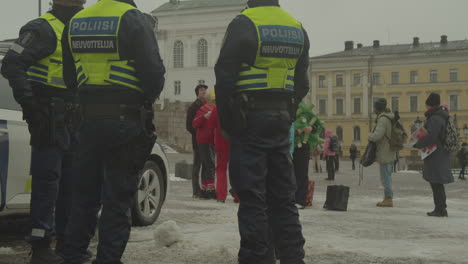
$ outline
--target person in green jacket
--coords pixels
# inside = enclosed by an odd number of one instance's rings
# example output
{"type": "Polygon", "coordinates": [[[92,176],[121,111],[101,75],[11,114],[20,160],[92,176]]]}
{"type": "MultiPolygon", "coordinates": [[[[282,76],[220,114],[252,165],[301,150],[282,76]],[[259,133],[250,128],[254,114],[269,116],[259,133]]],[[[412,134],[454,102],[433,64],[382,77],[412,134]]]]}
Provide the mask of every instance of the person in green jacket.
{"type": "Polygon", "coordinates": [[[393,207],[392,175],[393,163],[396,155],[395,151],[390,150],[389,138],[391,137],[392,121],[394,119],[394,115],[387,107],[387,101],[383,98],[379,98],[374,104],[374,109],[377,116],[375,129],[369,136],[368,140],[377,144],[376,160],[380,166],[380,171],[381,181],[384,188],[384,201],[376,203],[378,207],[393,207]]]}

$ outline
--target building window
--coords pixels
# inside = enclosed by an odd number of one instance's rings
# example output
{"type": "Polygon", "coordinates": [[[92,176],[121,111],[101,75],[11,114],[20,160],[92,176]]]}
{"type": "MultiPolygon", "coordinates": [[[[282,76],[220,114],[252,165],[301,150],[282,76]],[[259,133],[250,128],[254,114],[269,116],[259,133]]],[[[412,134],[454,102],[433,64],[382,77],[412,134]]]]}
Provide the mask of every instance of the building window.
{"type": "Polygon", "coordinates": [[[434,82],[433,83],[438,81],[438,74],[437,70],[431,70],[430,75],[430,82],[434,82]]]}
{"type": "Polygon", "coordinates": [[[392,111],[394,111],[392,112],[399,111],[399,97],[391,97],[391,103],[392,111]]]}
{"type": "Polygon", "coordinates": [[[380,73],[374,72],[372,75],[372,84],[375,85],[379,85],[380,83],[380,73]]]}
{"type": "Polygon", "coordinates": [[[418,111],[418,96],[410,96],[410,112],[414,112],[413,113],[418,111]]]}
{"type": "Polygon", "coordinates": [[[176,95],[180,95],[181,93],[181,81],[175,81],[174,84],[174,94],[176,95]]]}
{"type": "Polygon", "coordinates": [[[341,74],[337,74],[336,77],[336,87],[343,87],[343,75],[341,74]]]}
{"type": "Polygon", "coordinates": [[[451,82],[455,82],[458,81],[458,70],[456,69],[450,69],[450,80],[451,82]]]}
{"type": "Polygon", "coordinates": [[[208,43],[205,39],[201,39],[198,41],[197,48],[197,63],[198,67],[207,67],[208,65],[208,43]]]}
{"type": "Polygon", "coordinates": [[[177,41],[174,43],[173,56],[174,64],[174,68],[183,68],[184,66],[184,49],[183,42],[181,41],[177,41]]]}
{"type": "Polygon", "coordinates": [[[336,99],[336,114],[339,115],[343,115],[344,113],[344,104],[343,106],[344,100],[342,99],[336,99]]]}
{"type": "Polygon", "coordinates": [[[360,86],[361,84],[361,74],[359,73],[355,73],[353,76],[353,86],[360,86]]]}
{"type": "Polygon", "coordinates": [[[360,141],[361,139],[360,127],[358,126],[354,127],[353,131],[354,133],[353,132],[354,136],[353,137],[354,141],[360,141]]]}
{"type": "Polygon", "coordinates": [[[410,74],[410,83],[412,84],[416,84],[418,81],[418,72],[416,71],[411,71],[410,74]]]}
{"type": "Polygon", "coordinates": [[[394,85],[399,83],[399,72],[392,72],[391,76],[392,78],[392,84],[394,84],[394,85]]]}
{"type": "Polygon", "coordinates": [[[326,100],[322,100],[324,99],[320,100],[319,101],[319,114],[321,115],[325,115],[326,113],[326,100]]]}
{"type": "Polygon", "coordinates": [[[449,99],[450,101],[450,107],[449,105],[450,111],[457,111],[458,109],[458,95],[450,95],[449,99]]]}
{"type": "Polygon", "coordinates": [[[326,88],[325,82],[326,78],[324,75],[319,75],[319,88],[326,88]]]}
{"type": "Polygon", "coordinates": [[[361,98],[354,98],[353,102],[354,104],[353,109],[353,113],[356,114],[360,114],[361,112],[361,98]]]}
{"type": "Polygon", "coordinates": [[[343,128],[339,126],[339,127],[336,128],[336,136],[338,137],[339,141],[343,141],[343,128]]]}

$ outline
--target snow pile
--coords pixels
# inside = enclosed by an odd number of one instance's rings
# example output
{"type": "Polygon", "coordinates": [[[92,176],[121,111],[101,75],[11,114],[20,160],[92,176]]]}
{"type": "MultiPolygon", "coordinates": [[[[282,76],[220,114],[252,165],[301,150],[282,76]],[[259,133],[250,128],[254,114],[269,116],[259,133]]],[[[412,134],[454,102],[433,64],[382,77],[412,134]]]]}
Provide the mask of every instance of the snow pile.
{"type": "Polygon", "coordinates": [[[12,255],[16,254],[14,250],[12,248],[6,247],[0,247],[0,255],[12,255]]]}
{"type": "Polygon", "coordinates": [[[169,247],[174,244],[181,241],[183,237],[180,227],[177,225],[175,221],[171,220],[163,223],[156,228],[154,232],[154,239],[157,247],[169,247]]]}
{"type": "Polygon", "coordinates": [[[170,174],[170,181],[177,182],[181,182],[186,181],[188,180],[178,177],[176,177],[175,174],[170,174]]]}

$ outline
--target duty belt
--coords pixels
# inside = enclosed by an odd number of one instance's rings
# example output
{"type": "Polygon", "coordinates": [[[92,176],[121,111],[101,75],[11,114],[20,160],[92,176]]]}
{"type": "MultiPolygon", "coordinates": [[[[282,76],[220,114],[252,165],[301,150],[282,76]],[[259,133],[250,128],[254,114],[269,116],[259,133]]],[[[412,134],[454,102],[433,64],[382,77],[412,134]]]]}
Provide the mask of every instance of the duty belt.
{"type": "Polygon", "coordinates": [[[135,120],[140,118],[140,105],[115,104],[83,104],[83,113],[85,118],[92,119],[108,119],[127,120],[131,120],[129,119],[135,120]]]}
{"type": "Polygon", "coordinates": [[[264,99],[260,100],[252,98],[249,98],[248,105],[248,109],[254,111],[271,111],[288,110],[290,105],[290,101],[289,103],[286,99],[264,99]]]}

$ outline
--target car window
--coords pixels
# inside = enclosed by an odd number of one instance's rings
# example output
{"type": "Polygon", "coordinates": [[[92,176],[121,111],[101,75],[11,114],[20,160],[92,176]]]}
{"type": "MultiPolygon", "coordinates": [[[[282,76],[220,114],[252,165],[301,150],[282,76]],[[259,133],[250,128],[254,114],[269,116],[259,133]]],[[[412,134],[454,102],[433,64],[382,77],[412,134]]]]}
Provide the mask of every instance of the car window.
{"type": "MultiPolygon", "coordinates": [[[[0,73],[0,109],[17,110],[21,110],[20,106],[14,99],[11,87],[9,85],[8,80],[6,80],[0,73]]],[[[0,66],[1,68],[1,64],[0,62],[0,66]]]]}

